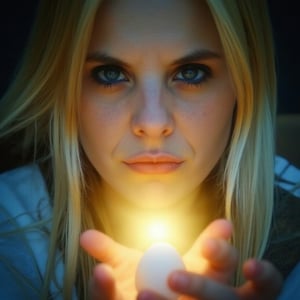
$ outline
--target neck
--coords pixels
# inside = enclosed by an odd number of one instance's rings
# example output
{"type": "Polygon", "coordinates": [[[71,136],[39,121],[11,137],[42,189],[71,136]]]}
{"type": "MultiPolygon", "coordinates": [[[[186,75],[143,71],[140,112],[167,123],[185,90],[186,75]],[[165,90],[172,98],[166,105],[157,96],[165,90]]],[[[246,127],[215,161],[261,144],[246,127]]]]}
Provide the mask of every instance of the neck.
{"type": "MultiPolygon", "coordinates": [[[[202,188],[185,198],[166,208],[148,208],[138,207],[132,204],[128,201],[113,193],[106,191],[102,191],[105,217],[104,223],[104,227],[107,233],[118,242],[126,246],[142,250],[144,250],[154,242],[159,240],[168,242],[175,246],[179,252],[183,252],[187,250],[205,227],[214,219],[219,216],[220,208],[219,201],[212,191],[208,193],[207,189],[202,188]],[[166,237],[149,239],[148,234],[149,226],[156,222],[163,223],[166,227],[166,237]]],[[[160,231],[165,230],[160,227],[160,231]]]]}

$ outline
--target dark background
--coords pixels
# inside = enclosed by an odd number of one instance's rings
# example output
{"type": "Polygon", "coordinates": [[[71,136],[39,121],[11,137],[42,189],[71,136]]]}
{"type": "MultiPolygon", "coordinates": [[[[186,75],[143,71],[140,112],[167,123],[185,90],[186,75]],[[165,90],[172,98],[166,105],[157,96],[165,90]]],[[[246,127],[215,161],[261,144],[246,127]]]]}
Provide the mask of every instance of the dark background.
{"type": "MultiPolygon", "coordinates": [[[[276,57],[278,65],[278,93],[279,97],[278,106],[278,112],[290,114],[300,113],[300,93],[299,89],[300,73],[300,36],[299,32],[300,24],[300,10],[298,9],[297,0],[269,0],[270,13],[272,19],[276,48],[276,57]]],[[[0,5],[0,88],[0,98],[7,87],[23,50],[33,17],[38,0],[32,0],[22,1],[3,1],[0,5]]],[[[243,1],[253,1],[251,0],[240,0],[243,1]]]]}

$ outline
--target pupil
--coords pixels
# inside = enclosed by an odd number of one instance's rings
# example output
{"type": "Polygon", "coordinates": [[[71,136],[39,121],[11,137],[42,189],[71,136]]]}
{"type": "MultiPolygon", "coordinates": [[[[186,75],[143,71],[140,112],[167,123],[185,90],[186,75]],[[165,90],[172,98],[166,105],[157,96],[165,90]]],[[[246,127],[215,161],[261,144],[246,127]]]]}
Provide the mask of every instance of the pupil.
{"type": "Polygon", "coordinates": [[[183,77],[189,80],[194,79],[196,77],[197,73],[195,70],[191,69],[187,69],[183,71],[183,77]]]}
{"type": "Polygon", "coordinates": [[[106,70],[104,74],[107,79],[110,80],[116,80],[119,76],[119,72],[115,70],[106,70]]]}

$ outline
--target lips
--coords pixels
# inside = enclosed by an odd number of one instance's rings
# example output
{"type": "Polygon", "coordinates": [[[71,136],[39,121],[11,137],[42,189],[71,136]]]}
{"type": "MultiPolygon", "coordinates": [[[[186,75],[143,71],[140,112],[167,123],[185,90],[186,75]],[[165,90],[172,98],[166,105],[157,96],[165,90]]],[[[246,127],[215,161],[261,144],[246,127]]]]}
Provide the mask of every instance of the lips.
{"type": "Polygon", "coordinates": [[[129,168],[136,172],[147,174],[164,174],[176,171],[181,165],[184,161],[183,159],[177,156],[167,153],[160,152],[158,153],[150,153],[140,153],[136,155],[132,156],[127,159],[123,161],[129,168]]]}

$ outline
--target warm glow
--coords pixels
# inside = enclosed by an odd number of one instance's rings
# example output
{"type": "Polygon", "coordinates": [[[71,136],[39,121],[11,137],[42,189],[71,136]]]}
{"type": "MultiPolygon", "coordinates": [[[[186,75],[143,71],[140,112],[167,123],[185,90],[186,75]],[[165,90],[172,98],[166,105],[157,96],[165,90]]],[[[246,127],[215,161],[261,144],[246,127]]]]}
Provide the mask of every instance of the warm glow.
{"type": "Polygon", "coordinates": [[[115,239],[120,243],[128,247],[137,249],[143,251],[145,251],[154,244],[162,242],[170,244],[180,253],[185,253],[189,248],[194,240],[194,238],[191,234],[192,230],[183,230],[182,223],[186,221],[181,221],[182,215],[173,214],[169,217],[166,213],[162,214],[151,215],[147,212],[144,215],[138,213],[132,221],[133,222],[123,227],[122,226],[114,228],[115,239]]]}
{"type": "Polygon", "coordinates": [[[160,221],[156,221],[151,223],[150,223],[148,227],[148,236],[151,242],[163,241],[167,240],[168,236],[168,225],[160,221]]]}

